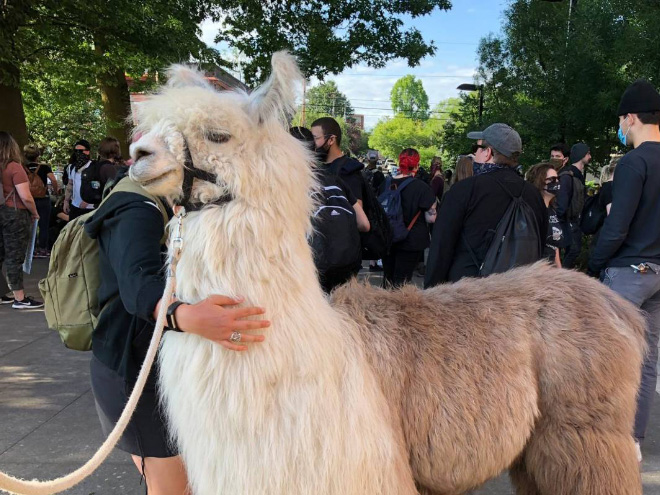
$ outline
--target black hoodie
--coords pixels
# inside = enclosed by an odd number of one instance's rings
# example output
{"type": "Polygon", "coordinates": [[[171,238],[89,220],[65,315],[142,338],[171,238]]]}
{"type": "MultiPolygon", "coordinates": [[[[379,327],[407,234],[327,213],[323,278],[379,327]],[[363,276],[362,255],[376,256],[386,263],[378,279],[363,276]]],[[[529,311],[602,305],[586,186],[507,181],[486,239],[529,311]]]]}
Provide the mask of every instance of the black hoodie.
{"type": "Polygon", "coordinates": [[[361,171],[364,167],[364,164],[352,158],[351,158],[344,155],[336,159],[326,165],[331,175],[338,175],[347,185],[357,200],[363,200],[363,192],[362,188],[364,181],[362,177],[361,171]]]}
{"type": "MultiPolygon", "coordinates": [[[[144,359],[154,328],[153,312],[165,289],[164,265],[166,249],[161,243],[165,228],[162,215],[157,205],[147,198],[136,193],[118,192],[108,198],[86,223],[85,230],[91,237],[98,240],[101,283],[98,293],[100,306],[102,311],[92,338],[92,349],[95,357],[130,383],[134,382],[144,359]]],[[[170,218],[173,212],[168,211],[170,218]]]]}

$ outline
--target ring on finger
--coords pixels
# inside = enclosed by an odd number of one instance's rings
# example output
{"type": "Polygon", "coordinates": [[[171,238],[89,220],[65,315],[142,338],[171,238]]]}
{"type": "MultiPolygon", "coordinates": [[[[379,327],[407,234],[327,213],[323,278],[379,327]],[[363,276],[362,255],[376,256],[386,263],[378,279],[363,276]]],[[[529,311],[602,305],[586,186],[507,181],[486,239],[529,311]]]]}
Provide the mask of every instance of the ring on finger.
{"type": "Polygon", "coordinates": [[[229,341],[233,343],[240,343],[242,337],[240,332],[238,332],[234,331],[229,338],[229,341]]]}

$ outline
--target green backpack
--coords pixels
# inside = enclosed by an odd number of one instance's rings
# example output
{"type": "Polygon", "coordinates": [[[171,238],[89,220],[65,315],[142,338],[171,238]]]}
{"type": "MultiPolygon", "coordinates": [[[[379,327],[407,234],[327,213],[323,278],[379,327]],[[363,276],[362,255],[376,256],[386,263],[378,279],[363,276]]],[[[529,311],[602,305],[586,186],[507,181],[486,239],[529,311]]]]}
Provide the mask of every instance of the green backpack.
{"type": "MultiPolygon", "coordinates": [[[[97,293],[100,285],[99,252],[98,241],[88,236],[84,229],[85,222],[94,215],[94,211],[79,217],[67,224],[60,233],[52,249],[47,277],[39,281],[39,288],[45,303],[45,314],[49,328],[57,331],[66,347],[76,350],[84,351],[91,350],[92,340],[92,333],[97,323],[100,312],[97,293]]],[[[166,226],[169,220],[167,212],[161,200],[145,191],[140,185],[127,178],[118,182],[103,202],[115,192],[129,192],[139,194],[153,201],[159,208],[166,226]]]]}

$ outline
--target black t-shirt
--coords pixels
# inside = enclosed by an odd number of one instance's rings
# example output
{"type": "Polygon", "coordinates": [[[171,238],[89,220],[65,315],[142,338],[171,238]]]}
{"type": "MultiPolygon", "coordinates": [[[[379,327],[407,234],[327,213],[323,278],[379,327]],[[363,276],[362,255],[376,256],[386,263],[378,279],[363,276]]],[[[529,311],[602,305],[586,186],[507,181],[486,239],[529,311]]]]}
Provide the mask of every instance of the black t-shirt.
{"type": "MultiPolygon", "coordinates": [[[[417,178],[413,178],[411,182],[401,191],[401,203],[404,221],[407,227],[411,223],[416,214],[420,213],[412,227],[406,239],[394,245],[395,248],[402,251],[422,251],[430,245],[430,237],[428,225],[425,219],[424,212],[430,209],[435,202],[436,198],[434,193],[430,186],[417,178]]],[[[392,179],[391,183],[399,186],[410,177],[401,177],[403,178],[392,179]]],[[[384,191],[388,181],[386,180],[380,187],[379,196],[384,191]]]]}
{"type": "Polygon", "coordinates": [[[597,273],[604,267],[618,267],[645,262],[660,264],[660,231],[657,227],[660,223],[660,142],[652,142],[648,141],[641,144],[622,158],[617,166],[612,186],[612,204],[610,213],[605,220],[596,246],[592,251],[589,267],[592,272],[597,273]]]}
{"type": "Polygon", "coordinates": [[[551,261],[555,261],[555,251],[557,248],[564,247],[564,230],[554,207],[550,206],[547,208],[548,214],[548,230],[545,247],[545,254],[551,261]]]}
{"type": "Polygon", "coordinates": [[[608,181],[603,184],[600,190],[599,195],[598,203],[600,208],[605,211],[607,205],[612,203],[612,181],[608,181]]]}
{"type": "Polygon", "coordinates": [[[30,172],[34,172],[37,171],[37,174],[41,179],[46,187],[48,186],[48,174],[52,174],[52,170],[50,166],[46,164],[40,164],[32,162],[28,163],[27,167],[30,172]]]}

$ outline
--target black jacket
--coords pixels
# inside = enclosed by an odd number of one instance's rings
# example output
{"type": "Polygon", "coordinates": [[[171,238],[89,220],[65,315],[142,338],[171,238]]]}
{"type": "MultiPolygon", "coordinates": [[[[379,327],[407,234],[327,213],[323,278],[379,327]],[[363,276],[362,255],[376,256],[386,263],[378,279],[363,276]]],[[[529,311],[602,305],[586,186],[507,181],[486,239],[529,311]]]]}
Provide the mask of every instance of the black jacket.
{"type": "Polygon", "coordinates": [[[612,204],[610,213],[605,220],[589,262],[589,271],[596,274],[606,267],[620,267],[645,262],[660,263],[660,142],[645,142],[624,156],[617,166],[612,185],[612,204]]]}
{"type": "Polygon", "coordinates": [[[557,196],[556,211],[560,221],[564,223],[569,222],[574,222],[578,220],[578,218],[568,218],[568,215],[572,201],[574,182],[573,177],[579,179],[584,189],[585,179],[584,175],[579,169],[573,165],[571,165],[565,169],[560,170],[559,175],[560,190],[557,196]],[[563,172],[572,172],[573,176],[572,175],[563,172]]]}
{"type": "Polygon", "coordinates": [[[165,281],[163,269],[166,251],[161,242],[164,232],[163,216],[157,206],[145,197],[134,193],[118,192],[102,204],[85,226],[85,231],[99,242],[99,255],[101,283],[98,293],[102,312],[93,334],[92,345],[94,356],[129,382],[134,382],[144,359],[154,328],[153,312],[164,291],[165,281]]]}
{"type": "Polygon", "coordinates": [[[327,164],[328,169],[330,174],[338,175],[346,184],[351,190],[356,199],[361,200],[363,199],[363,188],[365,183],[361,171],[364,167],[364,164],[352,158],[351,158],[344,155],[327,164]]]}
{"type": "MultiPolygon", "coordinates": [[[[503,168],[484,174],[468,178],[454,184],[443,198],[434,227],[425,279],[425,288],[449,281],[454,282],[464,277],[477,276],[478,270],[465,243],[467,240],[479,261],[483,260],[498,225],[512,199],[495,181],[499,181],[514,196],[518,196],[523,188],[524,181],[513,169],[503,168]]],[[[522,198],[534,211],[539,226],[539,230],[544,236],[548,229],[547,209],[538,190],[530,184],[526,184],[522,198]]]]}

